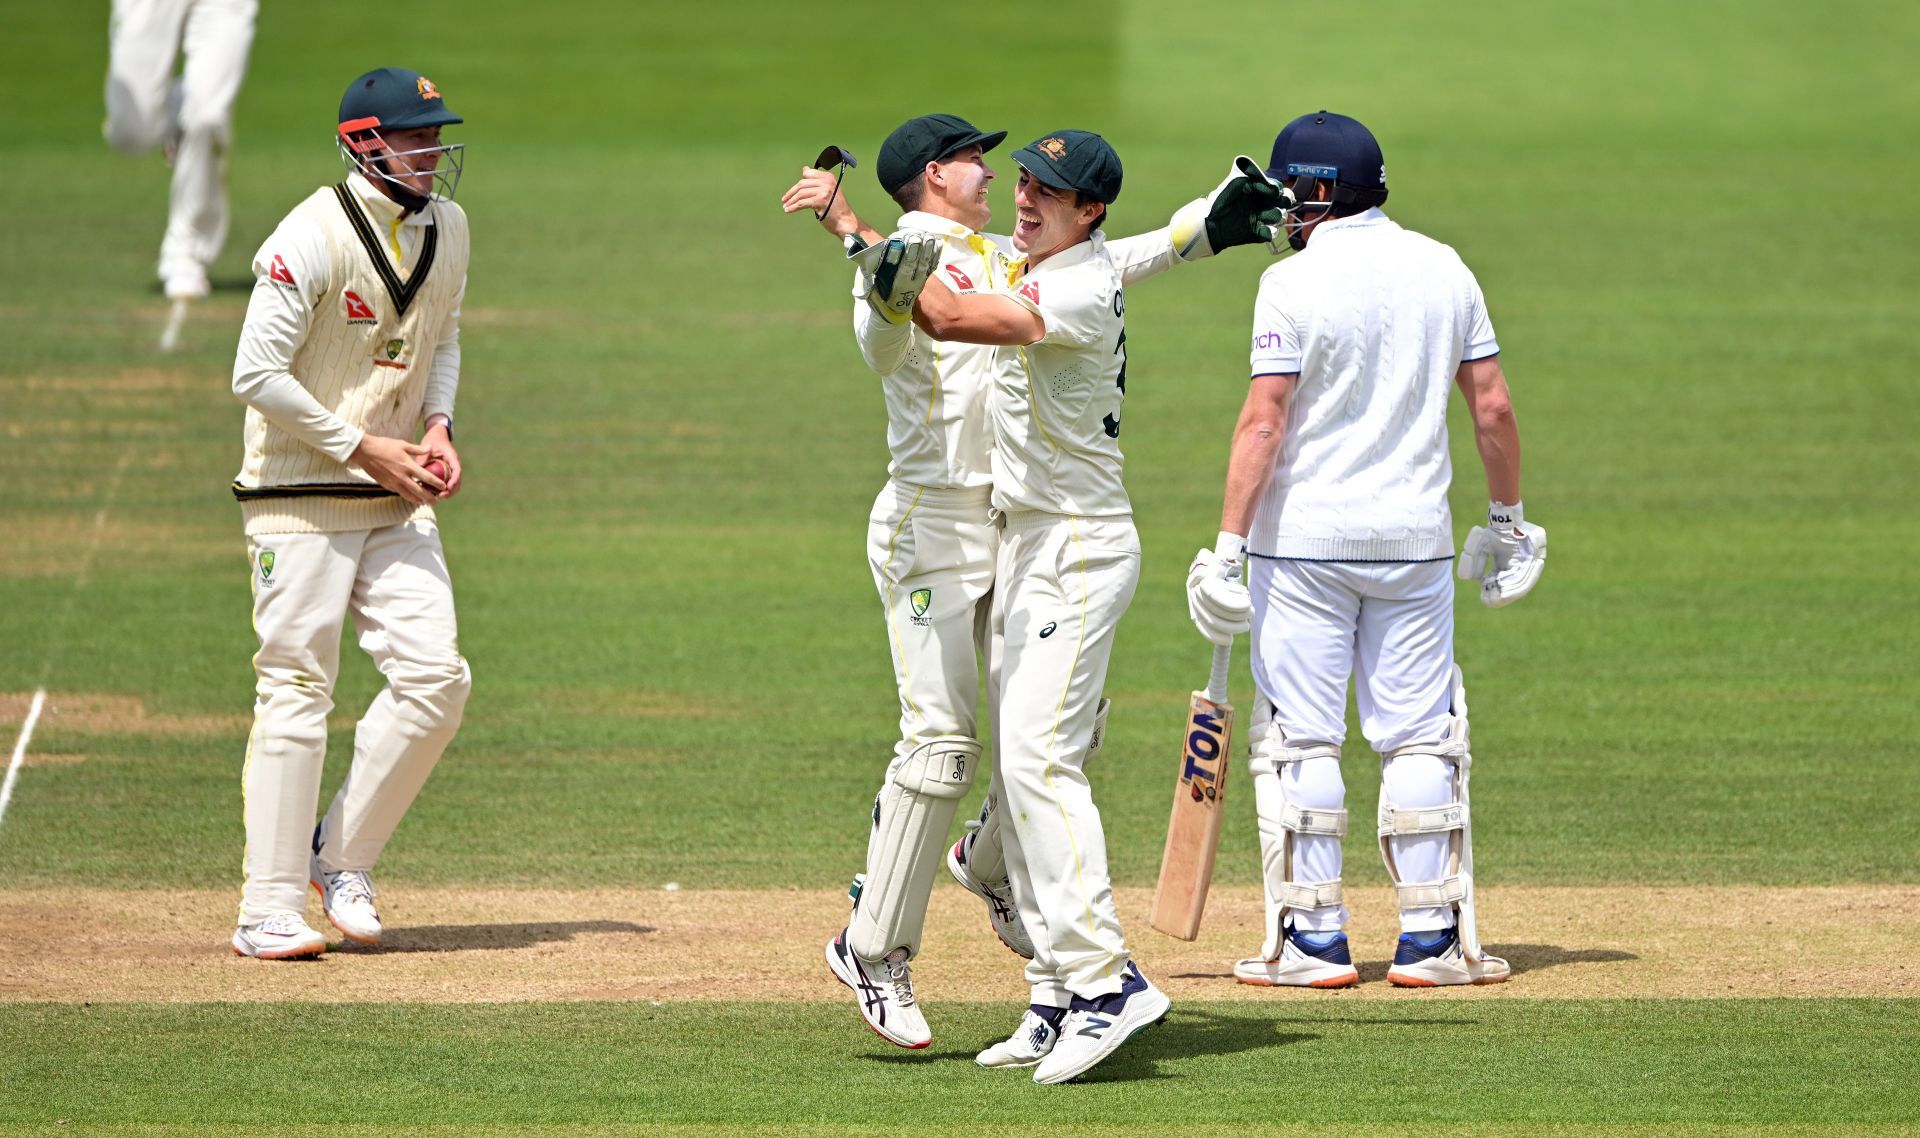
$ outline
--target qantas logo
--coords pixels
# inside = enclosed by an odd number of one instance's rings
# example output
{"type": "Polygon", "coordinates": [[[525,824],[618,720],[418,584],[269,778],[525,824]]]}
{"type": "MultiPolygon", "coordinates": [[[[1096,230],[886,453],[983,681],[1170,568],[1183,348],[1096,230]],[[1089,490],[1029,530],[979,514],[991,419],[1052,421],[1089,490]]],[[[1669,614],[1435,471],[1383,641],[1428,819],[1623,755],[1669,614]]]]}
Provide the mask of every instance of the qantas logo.
{"type": "Polygon", "coordinates": [[[371,324],[376,322],[377,318],[369,306],[354,291],[344,291],[343,297],[347,322],[351,324],[371,324]]]}
{"type": "Polygon", "coordinates": [[[1037,306],[1040,302],[1039,290],[1037,280],[1031,280],[1017,291],[1020,296],[1037,306]]]}
{"type": "Polygon", "coordinates": [[[956,265],[949,264],[944,266],[944,270],[953,281],[956,288],[963,290],[971,290],[975,287],[970,278],[956,265]]]}
{"type": "Polygon", "coordinates": [[[295,280],[280,255],[276,254],[272,259],[268,274],[269,280],[277,284],[290,287],[296,286],[295,280]]]}

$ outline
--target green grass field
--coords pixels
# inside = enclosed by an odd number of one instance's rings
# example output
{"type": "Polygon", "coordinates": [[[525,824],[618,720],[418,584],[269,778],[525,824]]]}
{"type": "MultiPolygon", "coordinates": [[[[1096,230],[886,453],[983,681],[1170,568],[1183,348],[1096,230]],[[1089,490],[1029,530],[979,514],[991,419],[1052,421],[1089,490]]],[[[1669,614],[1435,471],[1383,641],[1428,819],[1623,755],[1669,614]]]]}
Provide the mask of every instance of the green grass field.
{"type": "MultiPolygon", "coordinates": [[[[1479,876],[1499,886],[1920,886],[1919,395],[1915,395],[1920,91],[1908,61],[1920,16],[1901,5],[1394,3],[1350,11],[1194,4],[976,4],[942,17],[884,5],[412,5],[386,32],[333,6],[266,5],[235,124],[233,236],[179,354],[152,350],[165,309],[150,271],[164,217],[166,167],[113,156],[99,139],[106,5],[8,10],[0,203],[0,680],[7,746],[35,688],[95,710],[43,723],[31,750],[84,759],[26,767],[0,829],[0,889],[238,889],[240,764],[252,683],[244,553],[231,496],[242,414],[227,385],[252,252],[294,201],[338,174],[329,117],[351,76],[388,63],[421,68],[468,121],[462,200],[475,224],[459,420],[468,491],[440,513],[477,685],[463,730],[381,865],[387,887],[838,889],[858,864],[872,787],[891,745],[895,701],[863,555],[865,510],[884,476],[883,408],[848,336],[842,266],[813,222],[779,213],[778,195],[826,141],[862,156],[847,188],[871,221],[891,220],[869,170],[880,139],[905,116],[947,109],[1022,141],[1067,125],[1101,130],[1128,168],[1110,232],[1152,229],[1295,114],[1326,105],[1370,123],[1388,155],[1396,219],[1458,247],[1487,293],[1524,430],[1528,514],[1553,532],[1553,564],[1534,597],[1496,614],[1461,596],[1457,650],[1473,695],[1479,876]]],[[[58,1004],[11,985],[0,931],[0,1125],[364,1131],[562,1127],[970,1132],[974,1126],[1207,1134],[1315,1124],[1355,1133],[1479,1126],[1485,1133],[1888,1132],[1916,1127],[1920,1003],[1864,986],[1850,998],[1259,1004],[1224,984],[1064,1099],[966,1062],[1018,1009],[979,1002],[946,1007],[932,1056],[890,1053],[841,1006],[770,990],[766,1003],[58,1004]],[[328,1099],[341,1082],[364,1104],[343,1114],[328,1099]]],[[[1212,536],[1261,252],[1242,250],[1131,290],[1126,455],[1146,560],[1108,683],[1116,704],[1098,784],[1118,884],[1151,883],[1165,823],[1170,721],[1207,659],[1182,607],[1186,558],[1212,536]]],[[[339,690],[328,793],[377,675],[351,650],[339,690]]],[[[1258,880],[1251,806],[1229,817],[1218,880],[1258,880]]],[[[1455,428],[1456,519],[1481,509],[1479,469],[1463,419],[1455,428]]],[[[1371,809],[1373,765],[1355,733],[1346,755],[1358,818],[1371,809]]],[[[1354,827],[1351,874],[1378,876],[1369,827],[1354,827]]],[[[996,220],[1011,219],[1011,165],[1000,155],[996,220]]],[[[1809,942],[1844,956],[1846,929],[1809,942]]]]}

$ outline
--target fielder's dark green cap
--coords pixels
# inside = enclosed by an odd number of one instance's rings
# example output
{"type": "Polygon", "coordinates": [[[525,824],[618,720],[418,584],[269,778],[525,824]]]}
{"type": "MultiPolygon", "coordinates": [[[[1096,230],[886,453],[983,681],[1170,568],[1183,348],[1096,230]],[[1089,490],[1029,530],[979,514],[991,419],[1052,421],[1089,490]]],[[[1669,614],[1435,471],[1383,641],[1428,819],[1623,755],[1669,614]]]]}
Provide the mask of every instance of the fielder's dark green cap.
{"type": "Polygon", "coordinates": [[[342,134],[368,129],[398,130],[460,123],[464,120],[448,110],[439,91],[432,81],[414,70],[389,67],[371,71],[354,80],[343,97],[339,111],[339,123],[342,134]]]}
{"type": "Polygon", "coordinates": [[[884,191],[890,195],[922,172],[928,163],[942,160],[969,146],[977,144],[989,152],[1006,139],[1006,131],[990,132],[982,131],[961,117],[944,114],[930,114],[909,120],[891,133],[882,144],[876,164],[877,176],[884,191]]]}
{"type": "Polygon", "coordinates": [[[1117,154],[1104,138],[1091,131],[1063,130],[1050,133],[1013,153],[1012,158],[1034,179],[1058,189],[1074,190],[1103,203],[1116,201],[1122,185],[1122,166],[1117,154]]]}

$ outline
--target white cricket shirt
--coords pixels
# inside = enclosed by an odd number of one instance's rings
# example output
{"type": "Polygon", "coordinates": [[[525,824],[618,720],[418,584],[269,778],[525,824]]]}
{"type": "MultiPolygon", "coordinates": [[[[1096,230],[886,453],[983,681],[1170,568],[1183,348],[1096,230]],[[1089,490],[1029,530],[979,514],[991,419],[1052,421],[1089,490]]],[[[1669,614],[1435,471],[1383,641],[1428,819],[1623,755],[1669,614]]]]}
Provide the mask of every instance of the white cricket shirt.
{"type": "Polygon", "coordinates": [[[1007,295],[1043,318],[1046,335],[1033,345],[997,347],[989,408],[994,429],[993,500],[995,507],[1094,517],[1129,515],[1132,509],[1122,481],[1123,456],[1118,445],[1126,372],[1123,272],[1109,254],[1103,234],[1096,231],[1089,240],[1052,256],[1028,272],[1023,262],[1014,266],[1007,295]]]}
{"type": "Polygon", "coordinates": [[[1320,223],[1304,250],[1268,269],[1262,276],[1254,311],[1251,375],[1299,374],[1281,450],[1247,538],[1255,556],[1324,560],[1413,561],[1451,557],[1453,550],[1447,492],[1451,477],[1446,424],[1447,401],[1460,363],[1497,354],[1499,349],[1478,283],[1452,248],[1399,226],[1378,209],[1320,223]]]}
{"type": "MultiPolygon", "coordinates": [[[[853,311],[854,330],[866,364],[881,376],[888,417],[889,475],[897,481],[938,488],[983,487],[995,482],[994,429],[987,406],[1000,350],[994,346],[934,340],[911,322],[895,326],[885,321],[857,293],[853,311]]],[[[914,210],[899,217],[895,229],[937,233],[944,238],[945,248],[937,275],[957,294],[1004,290],[1025,264],[1008,235],[978,233],[939,215],[914,210]]],[[[1107,257],[1126,284],[1145,279],[1175,265],[1170,230],[1163,228],[1107,244],[1107,257]]]]}

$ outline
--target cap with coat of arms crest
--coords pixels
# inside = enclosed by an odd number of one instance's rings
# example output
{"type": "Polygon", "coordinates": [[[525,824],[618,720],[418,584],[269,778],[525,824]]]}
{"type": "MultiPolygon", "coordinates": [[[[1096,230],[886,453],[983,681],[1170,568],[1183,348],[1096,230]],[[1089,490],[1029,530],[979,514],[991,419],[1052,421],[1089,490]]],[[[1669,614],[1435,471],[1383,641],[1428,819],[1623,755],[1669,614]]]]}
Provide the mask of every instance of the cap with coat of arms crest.
{"type": "Polygon", "coordinates": [[[413,70],[389,67],[368,72],[355,79],[344,95],[339,108],[339,121],[343,129],[364,129],[401,130],[462,123],[463,119],[449,111],[439,90],[431,80],[413,70]]]}
{"type": "Polygon", "coordinates": [[[1077,130],[1063,130],[1050,133],[1012,153],[1013,160],[1033,178],[1053,188],[1077,191],[1104,204],[1116,201],[1122,185],[1122,167],[1118,155],[1107,141],[1096,133],[1077,130]]]}

